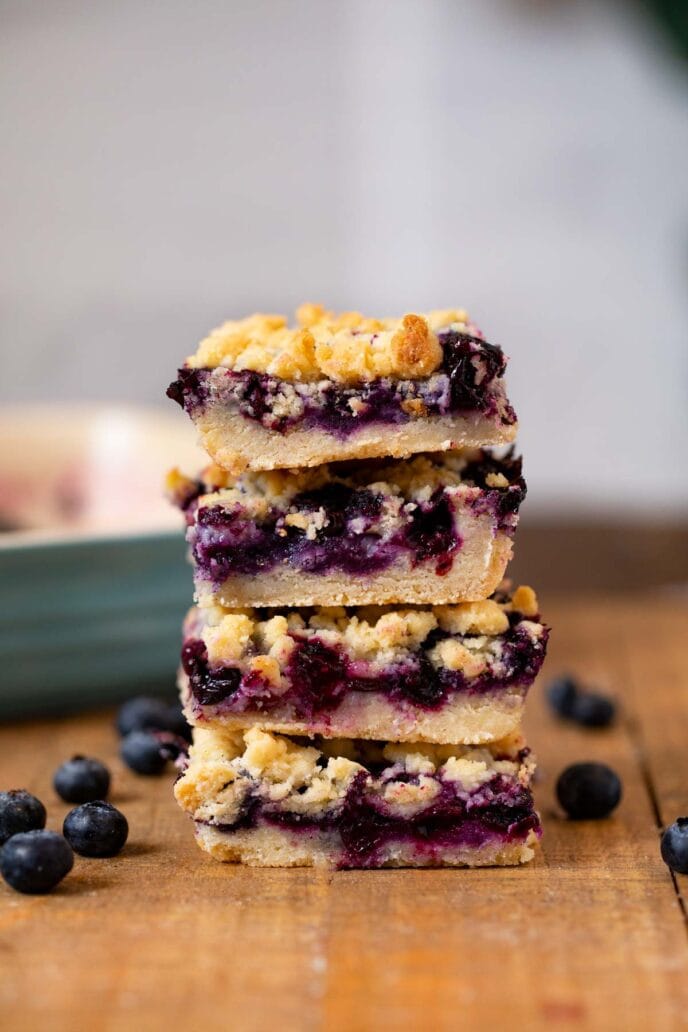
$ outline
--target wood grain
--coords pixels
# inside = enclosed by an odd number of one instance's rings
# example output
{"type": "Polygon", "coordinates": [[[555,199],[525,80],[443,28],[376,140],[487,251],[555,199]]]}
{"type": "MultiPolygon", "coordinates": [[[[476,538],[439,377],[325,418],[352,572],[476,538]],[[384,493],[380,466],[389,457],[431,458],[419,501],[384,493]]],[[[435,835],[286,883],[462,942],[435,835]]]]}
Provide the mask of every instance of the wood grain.
{"type": "Polygon", "coordinates": [[[280,1030],[479,1029],[502,1026],[533,1029],[685,1029],[688,1010],[688,934],[676,884],[658,856],[659,823],[688,810],[688,682],[685,646],[688,612],[670,599],[648,596],[622,602],[552,599],[546,611],[554,630],[547,673],[571,668],[620,695],[624,713],[615,730],[594,733],[564,726],[547,713],[540,686],[532,694],[527,727],[542,764],[537,793],[547,836],[535,863],[519,870],[346,872],[260,871],[217,865],[195,848],[187,820],[171,799],[171,778],[138,779],[121,767],[110,716],[94,715],[61,721],[8,726],[0,730],[0,787],[29,787],[49,805],[49,825],[58,829],[66,809],[50,789],[50,774],[61,760],[79,750],[109,760],[115,775],[113,799],[130,818],[131,840],[122,856],[111,861],[77,860],[74,872],[51,897],[30,898],[0,887],[0,1024],[4,1030],[167,1029],[177,1024],[203,1029],[280,1030]],[[617,768],[625,786],[618,814],[606,821],[574,824],[558,815],[552,793],[557,774],[569,761],[600,758],[617,768]]]}
{"type": "Polygon", "coordinates": [[[688,580],[688,520],[664,522],[577,517],[573,519],[553,513],[537,515],[526,502],[519,522],[514,558],[509,567],[509,575],[517,583],[535,583],[540,591],[551,590],[569,593],[576,591],[638,591],[664,584],[685,584],[688,580]]]}

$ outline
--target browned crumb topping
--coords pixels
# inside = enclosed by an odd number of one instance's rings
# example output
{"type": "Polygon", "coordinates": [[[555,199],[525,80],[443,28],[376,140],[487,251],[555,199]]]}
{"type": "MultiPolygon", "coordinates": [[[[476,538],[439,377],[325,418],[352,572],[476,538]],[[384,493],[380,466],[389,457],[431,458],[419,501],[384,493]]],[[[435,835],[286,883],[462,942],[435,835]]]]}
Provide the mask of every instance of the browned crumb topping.
{"type": "Polygon", "coordinates": [[[297,310],[297,326],[290,327],[285,316],[256,314],[240,320],[227,321],[202,340],[195,354],[187,360],[187,365],[194,368],[214,368],[220,366],[237,371],[249,370],[274,376],[287,381],[315,381],[323,378],[342,383],[364,382],[379,378],[412,379],[428,377],[441,365],[443,354],[436,331],[451,327],[474,334],[476,330],[463,310],[439,310],[424,314],[409,313],[399,318],[368,318],[356,312],[334,314],[317,305],[305,304],[297,310]]]}
{"type": "MultiPolygon", "coordinates": [[[[502,653],[502,636],[509,626],[508,614],[517,607],[512,599],[500,602],[489,599],[484,601],[443,606],[398,609],[390,606],[363,606],[348,610],[342,607],[318,607],[308,610],[293,610],[264,619],[251,609],[229,611],[217,606],[191,610],[187,619],[186,634],[204,640],[210,664],[243,666],[259,672],[276,686],[280,686],[294,646],[294,634],[304,637],[316,636],[328,646],[344,649],[351,659],[366,661],[374,672],[401,661],[419,648],[433,630],[439,628],[457,637],[443,638],[427,655],[435,667],[462,671],[468,677],[478,676],[489,665],[498,664],[502,653]]],[[[531,588],[520,588],[513,594],[523,605],[528,604],[528,617],[519,624],[535,641],[543,635],[544,625],[529,617],[537,615],[537,600],[531,588]]]]}
{"type": "MultiPolygon", "coordinates": [[[[272,509],[288,510],[296,495],[316,490],[335,480],[356,489],[365,488],[381,496],[383,515],[396,521],[403,505],[415,505],[429,500],[436,489],[443,488],[451,494],[462,491],[472,493],[477,490],[464,480],[466,466],[481,456],[479,449],[465,449],[454,452],[419,454],[410,459],[340,468],[335,464],[296,470],[278,470],[263,472],[246,472],[237,476],[210,464],[202,473],[200,479],[208,493],[200,495],[199,505],[232,505],[239,502],[256,519],[264,518],[272,509]]],[[[196,492],[196,482],[174,469],[167,475],[166,492],[176,504],[183,503],[186,496],[196,492]]],[[[506,490],[511,485],[503,473],[489,473],[486,478],[487,488],[506,490]]],[[[302,526],[294,520],[313,520],[319,517],[311,512],[287,516],[288,524],[302,526]]]]}
{"type": "Polygon", "coordinates": [[[235,819],[248,792],[257,789],[262,797],[293,812],[310,813],[329,805],[343,798],[352,779],[369,764],[386,765],[372,785],[393,807],[414,809],[425,807],[439,788],[434,776],[459,783],[461,790],[474,791],[497,774],[516,779],[523,785],[530,784],[535,762],[524,748],[525,742],[519,733],[485,746],[414,744],[387,744],[337,739],[304,746],[283,735],[262,731],[254,727],[244,731],[231,732],[224,730],[195,728],[188,767],[175,786],[175,795],[181,806],[197,820],[230,823],[235,819]],[[417,776],[416,783],[408,784],[408,774],[417,776]]]}

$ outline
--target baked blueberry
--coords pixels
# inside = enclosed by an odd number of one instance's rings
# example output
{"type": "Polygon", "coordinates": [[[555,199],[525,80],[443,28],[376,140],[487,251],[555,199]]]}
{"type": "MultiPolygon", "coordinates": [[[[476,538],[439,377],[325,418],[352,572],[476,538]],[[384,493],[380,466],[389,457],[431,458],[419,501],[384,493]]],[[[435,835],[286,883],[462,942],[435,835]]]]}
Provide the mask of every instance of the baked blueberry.
{"type": "Polygon", "coordinates": [[[683,874],[688,874],[688,817],[683,817],[678,819],[666,829],[661,840],[661,854],[664,861],[673,871],[683,874]]]}
{"type": "Polygon", "coordinates": [[[44,828],[46,820],[46,810],[42,803],[34,796],[25,790],[11,790],[0,793],[0,846],[15,834],[44,828]]]}
{"type": "Polygon", "coordinates": [[[116,724],[119,734],[123,737],[135,730],[172,730],[169,726],[170,714],[170,705],[157,697],[140,696],[128,700],[119,708],[116,724]]]}
{"type": "Polygon", "coordinates": [[[61,835],[47,830],[33,830],[14,835],[3,847],[0,853],[0,872],[5,881],[17,891],[29,894],[40,894],[50,892],[66,875],[72,869],[74,857],[71,847],[61,835]]]}
{"type": "Polygon", "coordinates": [[[63,834],[75,852],[87,857],[111,857],[120,852],[126,842],[128,835],[128,823],[124,815],[111,804],[101,800],[86,803],[76,807],[67,814],[63,826],[63,834]]]}
{"type": "Polygon", "coordinates": [[[167,764],[167,756],[158,737],[150,731],[134,730],[125,737],[122,742],[120,752],[121,757],[130,769],[139,774],[146,775],[157,775],[161,773],[167,764]]]}
{"type": "Polygon", "coordinates": [[[65,801],[75,803],[82,803],[107,797],[110,784],[110,774],[106,766],[96,759],[76,755],[60,766],[55,773],[53,783],[56,792],[65,801]]]}
{"type": "Polygon", "coordinates": [[[559,802],[570,818],[577,820],[605,818],[614,810],[621,799],[622,789],[620,780],[615,772],[604,764],[593,762],[583,762],[571,765],[564,770],[557,781],[556,791],[559,802]]]}

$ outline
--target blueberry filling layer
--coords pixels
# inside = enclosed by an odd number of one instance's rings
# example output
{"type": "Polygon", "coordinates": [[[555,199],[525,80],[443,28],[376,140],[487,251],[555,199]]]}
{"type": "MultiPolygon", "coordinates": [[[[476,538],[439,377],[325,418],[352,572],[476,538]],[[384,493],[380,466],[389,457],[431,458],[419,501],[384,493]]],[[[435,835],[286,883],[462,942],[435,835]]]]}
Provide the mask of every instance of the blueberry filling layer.
{"type": "Polygon", "coordinates": [[[439,710],[459,694],[471,696],[528,687],[537,674],[545,657],[547,630],[536,640],[519,623],[520,614],[511,614],[515,623],[500,637],[501,647],[498,675],[489,664],[481,674],[468,678],[461,671],[435,666],[426,653],[449,634],[438,629],[432,631],[421,648],[402,661],[380,671],[374,671],[363,661],[351,659],[342,648],[327,644],[316,635],[305,636],[295,632],[290,635],[294,643],[285,672],[288,687],[274,685],[255,671],[244,671],[234,666],[209,665],[205,644],[198,638],[187,639],[182,650],[182,666],[188,678],[191,695],[199,706],[221,707],[223,713],[240,713],[257,709],[264,713],[286,709],[297,719],[309,721],[334,713],[350,693],[380,692],[393,704],[403,708],[410,704],[428,711],[439,710]]]}
{"type": "Polygon", "coordinates": [[[475,849],[497,840],[505,844],[523,842],[531,831],[540,834],[540,826],[530,791],[512,778],[497,775],[476,791],[466,796],[456,783],[437,778],[440,790],[430,805],[407,817],[393,813],[377,792],[371,791],[369,775],[363,770],[353,778],[342,801],[335,806],[313,814],[296,813],[262,801],[253,793],[246,798],[235,823],[217,826],[227,833],[266,824],[306,834],[334,832],[341,837],[342,850],[338,867],[376,867],[384,858],[381,853],[390,843],[410,843],[417,854],[430,858],[444,848],[465,847],[475,849]]]}
{"type": "Polygon", "coordinates": [[[517,420],[511,405],[501,403],[493,385],[503,374],[506,362],[502,349],[468,334],[447,330],[437,335],[443,347],[443,361],[437,372],[422,380],[396,380],[384,378],[350,387],[327,381],[315,383],[290,383],[265,374],[248,371],[238,372],[220,367],[213,370],[182,368],[166,393],[192,415],[203,410],[211,398],[220,404],[237,408],[244,417],[258,422],[267,429],[283,433],[297,426],[321,429],[343,439],[369,423],[401,424],[421,412],[423,416],[440,416],[479,413],[487,417],[498,417],[509,426],[517,420]]]}
{"type": "Polygon", "coordinates": [[[321,489],[298,495],[293,499],[292,508],[305,514],[323,512],[326,518],[312,539],[300,527],[284,525],[283,513],[275,511],[261,523],[254,522],[242,508],[206,505],[199,509],[190,534],[193,558],[200,576],[218,586],[233,574],[257,574],[284,563],[297,570],[316,574],[337,571],[349,574],[373,574],[388,568],[404,555],[410,556],[412,563],[434,562],[438,576],[451,571],[454,555],[461,549],[462,540],[455,528],[452,501],[442,489],[437,489],[429,501],[418,505],[410,515],[409,521],[390,537],[384,538],[375,525],[382,508],[382,497],[368,490],[357,490],[334,481],[321,489]]]}
{"type": "MultiPolygon", "coordinates": [[[[438,576],[449,573],[463,543],[455,524],[455,496],[439,487],[428,500],[413,505],[401,527],[391,534],[382,521],[384,498],[379,493],[334,479],[322,487],[296,495],[290,502],[290,510],[309,516],[320,514],[319,526],[308,536],[302,527],[285,523],[285,513],[276,507],[258,522],[241,504],[194,506],[197,497],[208,490],[202,482],[178,499],[190,526],[189,539],[198,576],[219,587],[231,575],[254,575],[284,564],[303,572],[320,573],[374,574],[387,569],[405,555],[413,564],[433,562],[438,576]]],[[[513,533],[516,516],[527,490],[521,471],[521,460],[510,453],[499,459],[483,452],[481,458],[469,463],[461,475],[466,485],[479,487],[481,492],[464,503],[472,515],[491,517],[498,532],[513,533]],[[494,489],[485,486],[490,473],[507,477],[509,487],[494,489]]]]}
{"type": "Polygon", "coordinates": [[[513,446],[500,458],[488,449],[483,449],[475,460],[468,462],[462,471],[462,481],[474,484],[482,489],[481,494],[470,503],[470,507],[475,515],[487,515],[495,518],[498,530],[509,532],[515,529],[514,520],[526,496],[527,486],[522,473],[522,456],[515,456],[513,446]],[[509,489],[490,489],[487,485],[487,479],[490,474],[502,474],[509,482],[509,489]]]}

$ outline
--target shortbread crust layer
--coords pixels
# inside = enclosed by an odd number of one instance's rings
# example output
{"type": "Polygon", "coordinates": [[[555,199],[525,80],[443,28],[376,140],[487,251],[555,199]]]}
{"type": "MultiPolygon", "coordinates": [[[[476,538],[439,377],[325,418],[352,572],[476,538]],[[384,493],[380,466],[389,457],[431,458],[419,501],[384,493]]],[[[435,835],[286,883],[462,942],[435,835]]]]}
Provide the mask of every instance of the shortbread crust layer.
{"type": "MultiPolygon", "coordinates": [[[[219,829],[197,822],[194,827],[197,844],[215,860],[257,867],[285,868],[296,867],[340,868],[359,865],[341,863],[341,838],[337,833],[320,832],[309,835],[296,833],[277,827],[263,827],[250,830],[237,830],[230,835],[219,829]]],[[[517,866],[528,862],[534,857],[539,834],[531,829],[525,836],[513,841],[505,841],[497,835],[490,841],[475,846],[438,843],[434,845],[423,842],[420,847],[414,842],[399,841],[387,843],[379,849],[374,864],[364,865],[377,868],[472,867],[517,866]]]]}
{"type": "Polygon", "coordinates": [[[201,605],[246,606],[385,604],[391,602],[436,603],[487,598],[499,584],[512,551],[512,539],[525,489],[520,459],[477,449],[458,453],[415,456],[411,461],[348,463],[303,470],[248,473],[235,477],[211,466],[195,482],[174,471],[168,476],[168,492],[186,515],[197,600],[201,605]]]}
{"type": "Polygon", "coordinates": [[[415,569],[407,556],[398,559],[389,569],[366,576],[336,572],[319,574],[303,573],[283,566],[263,575],[238,575],[226,580],[217,589],[200,578],[196,579],[196,599],[201,606],[219,605],[230,607],[264,606],[281,607],[292,603],[298,606],[323,605],[327,606],[405,603],[411,604],[448,603],[457,599],[471,601],[483,599],[491,594],[501,581],[513,551],[512,539],[503,532],[494,537],[487,529],[472,535],[454,560],[450,572],[441,577],[431,569],[415,569]]]}
{"type": "Polygon", "coordinates": [[[356,459],[385,457],[400,458],[423,452],[435,452],[474,447],[506,445],[515,441],[517,428],[515,422],[509,423],[505,414],[506,402],[503,392],[495,390],[495,404],[500,414],[499,418],[488,418],[474,414],[462,416],[433,416],[397,424],[372,423],[362,427],[351,438],[342,439],[317,428],[297,429],[284,433],[267,430],[259,424],[247,422],[243,416],[227,406],[210,402],[206,410],[194,411],[192,415],[204,448],[218,465],[236,474],[248,469],[257,471],[283,468],[310,467],[332,462],[356,459]]]}
{"type": "Polygon", "coordinates": [[[477,866],[518,863],[530,859],[541,829],[529,786],[535,765],[520,734],[487,747],[403,745],[350,741],[296,740],[251,729],[242,734],[196,729],[187,767],[174,788],[178,802],[195,822],[198,844],[218,859],[264,866],[382,867],[387,866],[477,866]]]}
{"type": "Polygon", "coordinates": [[[402,742],[413,741],[435,743],[457,742],[473,744],[489,743],[514,732],[521,725],[527,689],[522,686],[475,696],[457,694],[438,711],[431,710],[390,700],[382,693],[350,694],[342,700],[334,716],[327,713],[315,713],[305,717],[294,716],[294,707],[286,705],[266,713],[257,709],[250,713],[233,713],[220,707],[199,706],[191,693],[188,676],[181,674],[180,691],[185,714],[189,722],[200,727],[219,727],[231,730],[242,730],[249,723],[265,730],[294,735],[318,734],[324,737],[351,737],[402,742]]]}
{"type": "Polygon", "coordinates": [[[281,612],[254,610],[232,613],[218,608],[192,609],[185,623],[180,683],[187,719],[200,726],[242,728],[250,725],[286,733],[387,740],[478,743],[500,739],[518,726],[528,690],[544,660],[548,631],[539,619],[537,599],[531,589],[523,587],[481,602],[419,608],[384,607],[291,609],[281,612]]]}

